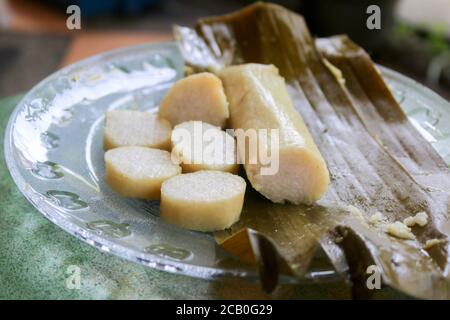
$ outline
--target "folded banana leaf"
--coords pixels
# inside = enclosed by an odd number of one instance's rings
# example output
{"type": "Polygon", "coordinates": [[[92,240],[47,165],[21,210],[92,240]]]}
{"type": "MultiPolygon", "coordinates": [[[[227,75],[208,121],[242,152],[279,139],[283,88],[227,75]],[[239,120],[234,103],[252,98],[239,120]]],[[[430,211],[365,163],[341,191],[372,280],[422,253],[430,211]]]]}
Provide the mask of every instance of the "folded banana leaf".
{"type": "Polygon", "coordinates": [[[258,263],[263,287],[270,292],[277,285],[280,274],[287,273],[300,278],[305,274],[318,250],[323,250],[336,270],[352,283],[352,292],[356,298],[367,298],[374,292],[366,286],[368,266],[376,265],[381,273],[383,283],[412,296],[433,299],[450,299],[449,250],[448,237],[450,233],[450,172],[445,163],[409,122],[368,55],[345,36],[314,40],[301,16],[277,5],[258,3],[231,14],[199,20],[195,28],[175,27],[175,36],[190,72],[216,71],[228,65],[252,62],[256,63],[275,64],[285,78],[296,109],[301,113],[328,165],[332,182],[325,196],[313,206],[300,206],[275,204],[251,190],[247,193],[241,220],[229,229],[215,234],[217,242],[229,251],[247,261],[258,263]],[[417,239],[405,240],[388,235],[383,228],[368,224],[370,216],[380,211],[390,222],[400,221],[424,210],[430,218],[427,226],[411,228],[417,239]],[[440,239],[439,243],[425,250],[424,243],[431,239],[440,239]]]}

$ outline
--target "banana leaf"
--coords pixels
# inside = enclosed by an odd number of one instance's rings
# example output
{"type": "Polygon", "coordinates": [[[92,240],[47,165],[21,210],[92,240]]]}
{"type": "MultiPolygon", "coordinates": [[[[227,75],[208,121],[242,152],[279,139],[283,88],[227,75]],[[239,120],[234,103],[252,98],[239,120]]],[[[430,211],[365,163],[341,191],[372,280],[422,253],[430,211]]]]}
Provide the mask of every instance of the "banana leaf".
{"type": "Polygon", "coordinates": [[[335,269],[351,284],[352,292],[356,298],[368,298],[374,292],[367,287],[368,267],[374,264],[381,275],[383,283],[414,297],[434,299],[450,299],[449,257],[450,211],[450,173],[446,164],[410,123],[386,85],[376,67],[364,50],[344,36],[314,40],[301,16],[275,4],[256,3],[237,12],[222,16],[200,19],[194,29],[176,26],[173,31],[190,73],[207,70],[214,72],[229,65],[254,62],[275,65],[285,79],[296,109],[302,116],[327,163],[331,178],[331,184],[325,196],[313,206],[302,206],[275,204],[251,190],[247,193],[241,219],[229,229],[215,234],[216,241],[227,250],[247,261],[258,263],[262,286],[269,292],[276,287],[281,274],[289,274],[301,278],[309,268],[314,257],[319,250],[324,252],[335,269]],[[388,235],[383,228],[368,224],[370,215],[380,212],[391,222],[400,221],[424,210],[431,219],[425,227],[412,227],[415,240],[404,240],[388,235]],[[428,249],[423,248],[428,239],[441,239],[438,244],[428,249]]]}

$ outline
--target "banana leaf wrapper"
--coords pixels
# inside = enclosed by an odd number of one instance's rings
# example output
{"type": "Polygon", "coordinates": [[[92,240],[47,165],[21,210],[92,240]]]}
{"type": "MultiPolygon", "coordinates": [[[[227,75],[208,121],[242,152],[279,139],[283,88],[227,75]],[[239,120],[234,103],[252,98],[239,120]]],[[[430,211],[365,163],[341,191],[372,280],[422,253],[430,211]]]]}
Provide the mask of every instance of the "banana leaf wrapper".
{"type": "Polygon", "coordinates": [[[257,3],[229,15],[200,19],[194,29],[176,26],[174,32],[189,72],[210,71],[214,72],[229,65],[254,62],[275,65],[285,79],[295,106],[304,119],[330,170],[331,184],[325,196],[313,206],[300,206],[275,204],[251,190],[247,193],[241,219],[228,230],[215,233],[216,242],[245,261],[258,263],[262,285],[269,292],[276,287],[281,274],[290,274],[300,278],[306,273],[317,251],[323,251],[333,266],[351,285],[353,295],[357,298],[369,298],[373,292],[367,288],[368,266],[375,265],[381,274],[383,283],[412,296],[433,299],[450,299],[449,255],[450,173],[448,167],[432,147],[410,123],[366,52],[345,36],[313,40],[302,16],[274,4],[257,3]],[[379,211],[391,222],[400,221],[421,211],[427,212],[430,221],[423,227],[412,227],[416,240],[403,240],[386,234],[382,226],[373,226],[368,223],[369,217],[379,211]],[[430,239],[441,239],[440,243],[426,250],[423,244],[430,239]]]}

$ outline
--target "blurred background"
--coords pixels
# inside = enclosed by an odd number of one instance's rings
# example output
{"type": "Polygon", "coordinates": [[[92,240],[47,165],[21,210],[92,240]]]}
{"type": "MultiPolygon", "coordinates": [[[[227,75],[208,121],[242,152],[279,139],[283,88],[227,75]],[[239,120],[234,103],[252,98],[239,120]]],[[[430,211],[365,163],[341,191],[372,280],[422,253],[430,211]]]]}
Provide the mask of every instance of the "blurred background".
{"type": "MultiPolygon", "coordinates": [[[[111,0],[0,0],[0,98],[28,90],[39,81],[61,67],[86,57],[103,51],[135,44],[171,40],[172,24],[193,25],[198,17],[227,13],[253,2],[248,0],[111,0]],[[81,7],[81,30],[69,30],[66,25],[67,18],[66,9],[71,3],[81,7]]],[[[369,52],[375,61],[409,76],[430,87],[446,98],[450,100],[450,0],[280,0],[274,1],[304,15],[313,34],[319,36],[346,33],[369,52]],[[366,8],[371,4],[377,4],[381,9],[381,30],[367,30],[366,25],[366,8]]]]}

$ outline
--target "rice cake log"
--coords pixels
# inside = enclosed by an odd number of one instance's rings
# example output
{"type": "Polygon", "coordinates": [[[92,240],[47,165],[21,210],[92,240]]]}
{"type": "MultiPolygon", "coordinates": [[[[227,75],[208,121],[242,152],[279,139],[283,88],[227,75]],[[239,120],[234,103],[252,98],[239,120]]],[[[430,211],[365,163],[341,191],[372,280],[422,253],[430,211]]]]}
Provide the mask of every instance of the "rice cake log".
{"type": "Polygon", "coordinates": [[[105,151],[115,148],[125,146],[140,146],[159,149],[170,150],[171,125],[168,121],[152,113],[132,110],[112,110],[106,112],[105,117],[104,138],[103,142],[105,151]]]}
{"type": "Polygon", "coordinates": [[[168,222],[187,229],[206,232],[226,229],[239,220],[243,205],[246,186],[245,180],[239,176],[225,172],[204,170],[191,173],[183,174],[169,179],[162,184],[161,193],[161,218],[168,222]]]}
{"type": "Polygon", "coordinates": [[[184,173],[193,172],[203,170],[215,170],[233,173],[237,173],[239,169],[236,159],[236,150],[235,141],[233,137],[220,129],[220,128],[201,121],[188,121],[177,125],[172,132],[171,142],[172,144],[172,156],[179,160],[184,173]]]}
{"type": "MultiPolygon", "coordinates": [[[[261,170],[263,166],[259,157],[257,163],[251,162],[251,155],[252,151],[248,144],[238,143],[238,150],[249,180],[255,189],[269,199],[276,203],[283,203],[287,201],[295,204],[306,203],[311,203],[319,199],[326,192],[329,182],[329,174],[326,164],[301,116],[294,108],[283,78],[279,74],[278,70],[274,65],[252,64],[241,65],[228,67],[222,70],[220,74],[229,103],[230,115],[230,123],[233,129],[242,129],[246,131],[250,129],[267,129],[267,135],[271,135],[271,129],[278,129],[279,167],[275,174],[264,174],[261,170]]],[[[271,139],[269,137],[266,142],[258,138],[258,150],[262,149],[270,150],[271,139]]]]}
{"type": "Polygon", "coordinates": [[[229,116],[228,103],[220,79],[214,74],[206,72],[189,76],[179,80],[171,87],[162,100],[160,105],[159,116],[166,119],[174,126],[183,122],[194,120],[203,121],[222,128],[224,127],[229,116]]]}
{"type": "Polygon", "coordinates": [[[162,183],[166,180],[181,173],[181,167],[171,161],[170,153],[164,150],[155,149],[138,146],[125,146],[109,150],[105,154],[105,162],[106,180],[109,186],[115,191],[125,197],[154,200],[160,199],[160,191],[162,183]]]}

